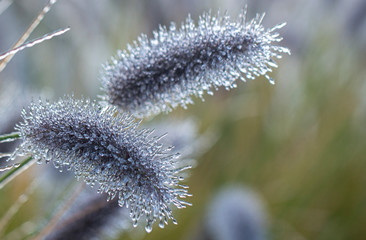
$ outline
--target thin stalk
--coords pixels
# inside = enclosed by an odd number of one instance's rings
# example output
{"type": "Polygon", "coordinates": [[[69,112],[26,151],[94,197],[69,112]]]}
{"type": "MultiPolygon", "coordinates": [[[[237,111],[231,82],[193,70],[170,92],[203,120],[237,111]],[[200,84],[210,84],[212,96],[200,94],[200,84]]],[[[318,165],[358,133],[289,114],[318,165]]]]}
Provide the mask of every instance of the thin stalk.
{"type": "Polygon", "coordinates": [[[2,135],[0,135],[0,143],[14,141],[20,138],[20,136],[19,132],[15,132],[11,133],[2,135]]]}
{"type": "Polygon", "coordinates": [[[43,36],[32,40],[11,50],[4,53],[0,55],[0,60],[4,59],[9,56],[13,55],[22,50],[26,48],[29,48],[48,40],[52,39],[53,37],[61,35],[70,30],[70,28],[68,27],[66,28],[57,30],[51,33],[46,34],[43,36]]]}
{"type": "Polygon", "coordinates": [[[2,175],[0,177],[0,189],[1,189],[9,182],[15,177],[25,170],[32,164],[35,162],[35,161],[32,156],[30,156],[21,162],[18,167],[15,167],[10,170],[6,172],[2,175]]]}
{"type": "MultiPolygon", "coordinates": [[[[33,31],[39,24],[42,20],[47,12],[51,9],[51,6],[57,1],[55,0],[50,0],[43,9],[37,16],[30,25],[20,38],[14,45],[11,49],[17,48],[18,47],[24,43],[28,38],[29,36],[33,31]]],[[[7,63],[11,60],[14,55],[9,55],[0,62],[0,72],[6,67],[7,63]]]]}
{"type": "Polygon", "coordinates": [[[12,154],[10,153],[0,153],[0,158],[10,157],[12,154]]]}
{"type": "Polygon", "coordinates": [[[27,201],[28,201],[29,197],[34,191],[36,187],[39,183],[38,179],[34,180],[33,181],[27,188],[18,198],[5,213],[1,218],[0,221],[0,236],[2,236],[2,234],[5,228],[12,218],[18,211],[23,204],[27,201]]]}
{"type": "Polygon", "coordinates": [[[1,239],[8,240],[18,239],[27,240],[33,238],[41,232],[45,225],[44,223],[49,223],[55,214],[55,213],[59,207],[65,205],[66,201],[70,198],[70,193],[75,191],[78,187],[77,182],[72,179],[64,188],[58,196],[56,200],[52,202],[51,210],[47,210],[41,224],[39,223],[35,223],[39,221],[39,216],[35,216],[32,220],[27,221],[10,232],[5,236],[1,236],[0,235],[1,239]],[[29,224],[33,225],[30,230],[29,224]]]}

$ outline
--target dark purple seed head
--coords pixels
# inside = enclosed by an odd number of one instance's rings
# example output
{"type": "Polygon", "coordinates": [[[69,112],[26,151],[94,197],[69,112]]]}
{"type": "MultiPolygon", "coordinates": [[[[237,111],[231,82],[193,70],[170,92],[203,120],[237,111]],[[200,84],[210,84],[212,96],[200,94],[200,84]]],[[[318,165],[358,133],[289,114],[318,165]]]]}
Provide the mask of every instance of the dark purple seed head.
{"type": "Polygon", "coordinates": [[[104,65],[104,70],[101,76],[102,88],[105,93],[102,97],[102,102],[111,104],[131,113],[139,118],[164,112],[168,112],[180,105],[185,108],[187,104],[193,103],[192,96],[202,97],[204,93],[213,94],[213,90],[223,86],[227,89],[236,87],[235,81],[239,78],[244,81],[263,75],[273,84],[273,80],[266,74],[277,66],[273,59],[280,58],[282,53],[289,53],[288,49],[275,44],[283,39],[274,31],[286,25],[281,24],[267,30],[260,24],[264,15],[259,15],[248,23],[245,22],[245,11],[233,22],[228,15],[220,16],[213,16],[206,14],[200,17],[197,26],[189,16],[178,30],[173,22],[168,30],[164,26],[155,32],[153,39],[148,39],[146,35],[141,35],[133,46],[127,45],[128,51],[119,51],[116,57],[104,65]]]}
{"type": "Polygon", "coordinates": [[[78,178],[83,178],[89,185],[99,185],[99,192],[107,192],[111,198],[118,197],[120,206],[127,206],[131,211],[131,217],[136,225],[139,218],[143,215],[147,222],[146,231],[151,231],[153,222],[160,218],[160,226],[164,226],[168,219],[174,219],[169,205],[174,205],[180,209],[189,204],[179,199],[189,196],[185,187],[179,184],[182,179],[179,175],[179,172],[190,167],[178,167],[177,155],[169,155],[169,149],[162,146],[159,142],[160,137],[151,137],[152,130],[137,130],[138,124],[130,115],[121,115],[114,107],[102,108],[95,103],[88,100],[74,100],[71,96],[67,96],[54,103],[40,101],[38,104],[32,103],[27,111],[23,111],[24,122],[16,126],[23,140],[15,154],[32,154],[35,159],[47,162],[52,161],[56,167],[72,169],[78,178]]]}

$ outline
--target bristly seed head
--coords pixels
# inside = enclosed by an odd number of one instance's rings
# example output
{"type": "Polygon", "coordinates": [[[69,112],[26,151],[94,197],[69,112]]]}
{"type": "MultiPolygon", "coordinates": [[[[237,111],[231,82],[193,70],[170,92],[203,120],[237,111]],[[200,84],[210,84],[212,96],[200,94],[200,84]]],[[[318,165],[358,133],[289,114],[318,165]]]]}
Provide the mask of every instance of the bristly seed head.
{"type": "Polygon", "coordinates": [[[167,220],[171,219],[175,222],[169,205],[174,204],[178,209],[190,204],[178,199],[189,196],[185,186],[178,184],[182,179],[178,173],[190,167],[178,167],[177,155],[169,155],[169,149],[162,146],[159,142],[160,137],[151,137],[152,130],[137,130],[138,124],[131,116],[119,114],[114,107],[102,109],[95,103],[88,100],[75,100],[69,95],[53,103],[39,101],[39,104],[32,103],[27,111],[23,111],[23,122],[16,127],[24,141],[14,153],[19,155],[26,154],[32,154],[35,159],[47,162],[51,161],[61,169],[65,166],[74,171],[77,177],[81,177],[90,185],[99,184],[98,192],[107,192],[111,199],[118,195],[119,205],[129,207],[132,220],[136,223],[142,215],[147,221],[146,230],[151,231],[153,222],[160,218],[160,226],[167,224],[167,220]]]}
{"type": "Polygon", "coordinates": [[[264,15],[259,15],[248,23],[245,22],[245,10],[236,21],[231,21],[228,15],[212,17],[210,13],[200,16],[197,27],[189,16],[178,30],[173,22],[168,30],[161,26],[152,39],[148,39],[146,35],[141,35],[133,46],[128,45],[128,51],[121,51],[109,62],[104,65],[104,70],[101,74],[102,89],[106,93],[102,97],[102,102],[111,104],[131,113],[135,116],[140,118],[162,112],[168,112],[180,105],[185,108],[187,104],[193,103],[192,96],[202,97],[204,93],[213,94],[213,90],[222,86],[228,89],[236,87],[235,80],[239,78],[244,81],[263,75],[272,83],[275,83],[267,74],[274,67],[278,67],[273,58],[280,58],[282,53],[291,53],[288,49],[274,44],[283,40],[275,30],[281,28],[286,24],[281,24],[269,29],[264,29],[261,22],[264,15]]]}

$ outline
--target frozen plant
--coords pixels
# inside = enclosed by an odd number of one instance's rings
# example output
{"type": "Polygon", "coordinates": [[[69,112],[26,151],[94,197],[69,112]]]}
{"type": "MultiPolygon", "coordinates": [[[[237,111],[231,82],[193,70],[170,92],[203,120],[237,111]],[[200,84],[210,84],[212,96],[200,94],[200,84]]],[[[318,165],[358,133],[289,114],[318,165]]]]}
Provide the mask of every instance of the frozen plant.
{"type": "MultiPolygon", "coordinates": [[[[72,170],[77,178],[81,178],[91,186],[98,185],[98,193],[107,193],[109,200],[117,201],[119,206],[129,208],[133,226],[137,226],[140,219],[146,221],[145,230],[151,233],[153,222],[158,221],[162,229],[169,219],[176,223],[172,213],[171,206],[183,208],[190,204],[181,199],[190,196],[186,186],[181,184],[184,179],[182,172],[190,167],[186,162],[178,159],[178,154],[163,146],[160,136],[152,136],[152,130],[145,129],[139,130],[134,117],[142,118],[173,110],[179,106],[185,107],[193,102],[193,96],[202,98],[205,93],[211,94],[220,87],[228,89],[236,87],[236,80],[254,79],[259,76],[265,76],[271,83],[275,83],[268,74],[277,66],[275,59],[290,53],[289,49],[277,45],[282,39],[276,31],[286,24],[280,24],[268,29],[261,26],[264,15],[258,15],[248,23],[245,19],[246,13],[245,8],[237,20],[231,20],[228,14],[212,16],[210,12],[203,15],[196,24],[189,16],[179,29],[173,22],[169,28],[162,27],[154,33],[154,38],[148,39],[146,35],[141,35],[133,46],[127,46],[128,51],[120,51],[110,62],[106,63],[100,77],[104,92],[99,103],[86,99],[76,100],[71,96],[66,96],[53,103],[41,101],[31,104],[29,108],[22,113],[23,122],[15,127],[18,132],[0,136],[0,143],[20,138],[23,142],[12,154],[0,153],[0,158],[8,157],[12,160],[19,155],[30,156],[18,164],[4,167],[0,170],[12,170],[0,177],[0,189],[18,169],[22,169],[34,159],[40,163],[52,161],[56,168],[72,170]]],[[[22,43],[0,56],[4,65],[16,52],[68,31],[66,28],[30,42],[22,43]]],[[[197,149],[178,146],[187,155],[198,153],[197,149]]],[[[116,206],[109,205],[104,215],[116,206]]],[[[89,225],[82,218],[80,224],[89,225]]],[[[240,233],[241,229],[239,225],[236,233],[240,233]]],[[[53,4],[55,0],[50,0],[48,4],[53,4]]],[[[78,225],[68,225],[73,228],[78,225]]]]}
{"type": "Polygon", "coordinates": [[[211,16],[210,12],[200,17],[197,26],[189,16],[178,30],[174,22],[169,29],[162,27],[156,32],[155,30],[153,39],[148,39],[146,35],[141,35],[133,45],[127,45],[128,51],[119,51],[116,56],[104,65],[104,70],[101,74],[102,89],[105,93],[102,97],[102,102],[111,104],[140,118],[164,112],[168,112],[180,105],[186,108],[187,104],[193,103],[192,96],[202,97],[205,92],[211,94],[220,87],[228,89],[235,87],[237,78],[243,81],[264,75],[271,83],[275,83],[268,75],[277,64],[273,59],[280,58],[282,53],[290,53],[287,48],[275,45],[282,40],[276,30],[284,27],[284,23],[265,30],[261,23],[264,15],[258,15],[248,23],[245,20],[246,13],[244,9],[238,20],[232,21],[228,15],[220,16],[211,16]]]}
{"type": "Polygon", "coordinates": [[[31,154],[38,162],[53,162],[56,167],[61,169],[64,165],[70,170],[72,169],[78,178],[82,178],[91,185],[99,184],[98,191],[107,193],[111,199],[118,197],[118,203],[121,207],[125,206],[131,210],[130,214],[135,226],[142,215],[146,220],[146,231],[151,232],[153,221],[160,220],[159,226],[163,228],[170,218],[175,223],[170,206],[171,204],[183,209],[188,203],[180,199],[189,196],[185,186],[180,184],[181,178],[178,174],[191,166],[176,167],[177,154],[169,154],[169,149],[159,143],[160,137],[151,137],[152,130],[137,130],[138,124],[130,115],[118,113],[114,107],[103,109],[95,103],[88,100],[75,100],[70,96],[66,96],[54,103],[40,101],[38,104],[32,103],[27,111],[23,111],[23,122],[16,127],[23,142],[9,159],[19,155],[31,154]]]}

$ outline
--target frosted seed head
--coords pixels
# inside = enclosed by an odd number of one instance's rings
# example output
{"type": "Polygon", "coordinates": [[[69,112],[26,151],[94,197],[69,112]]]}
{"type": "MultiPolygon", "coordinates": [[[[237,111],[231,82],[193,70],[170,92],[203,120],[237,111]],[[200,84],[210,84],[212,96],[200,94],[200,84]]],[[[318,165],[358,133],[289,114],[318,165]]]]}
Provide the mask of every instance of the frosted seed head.
{"type": "Polygon", "coordinates": [[[144,215],[151,228],[160,214],[173,218],[169,206],[174,205],[179,208],[186,203],[179,199],[188,196],[187,190],[179,187],[179,183],[182,179],[176,173],[179,159],[174,155],[170,155],[168,150],[159,142],[158,138],[150,136],[152,131],[144,129],[138,130],[138,124],[130,115],[118,113],[114,107],[103,109],[95,103],[88,100],[74,100],[71,96],[67,96],[54,103],[44,102],[32,103],[29,108],[23,115],[23,122],[16,126],[23,141],[16,153],[31,153],[39,162],[46,161],[52,161],[56,167],[62,170],[64,165],[72,169],[77,177],[83,178],[85,182],[91,185],[99,184],[98,193],[106,192],[112,200],[117,195],[120,207],[124,206],[131,209],[131,217],[144,215]]]}
{"type": "MultiPolygon", "coordinates": [[[[101,75],[102,88],[105,94],[101,97],[103,104],[111,104],[131,113],[135,116],[140,118],[164,112],[168,112],[180,105],[184,108],[192,102],[191,96],[201,97],[206,92],[212,93],[212,90],[222,86],[228,89],[235,87],[235,80],[239,78],[243,81],[264,75],[273,67],[277,67],[273,63],[273,58],[280,58],[282,54],[289,54],[289,49],[275,45],[282,39],[275,30],[280,29],[284,23],[266,30],[261,24],[264,14],[258,15],[249,22],[245,22],[245,9],[238,20],[231,20],[228,14],[213,16],[209,13],[202,14],[196,26],[189,16],[178,30],[173,22],[169,30],[160,26],[158,31],[154,32],[152,39],[147,40],[145,35],[139,38],[139,43],[134,46],[127,45],[128,52],[118,53],[112,61],[104,64],[104,70],[101,75]]],[[[272,82],[271,78],[267,78],[272,82]]]]}

